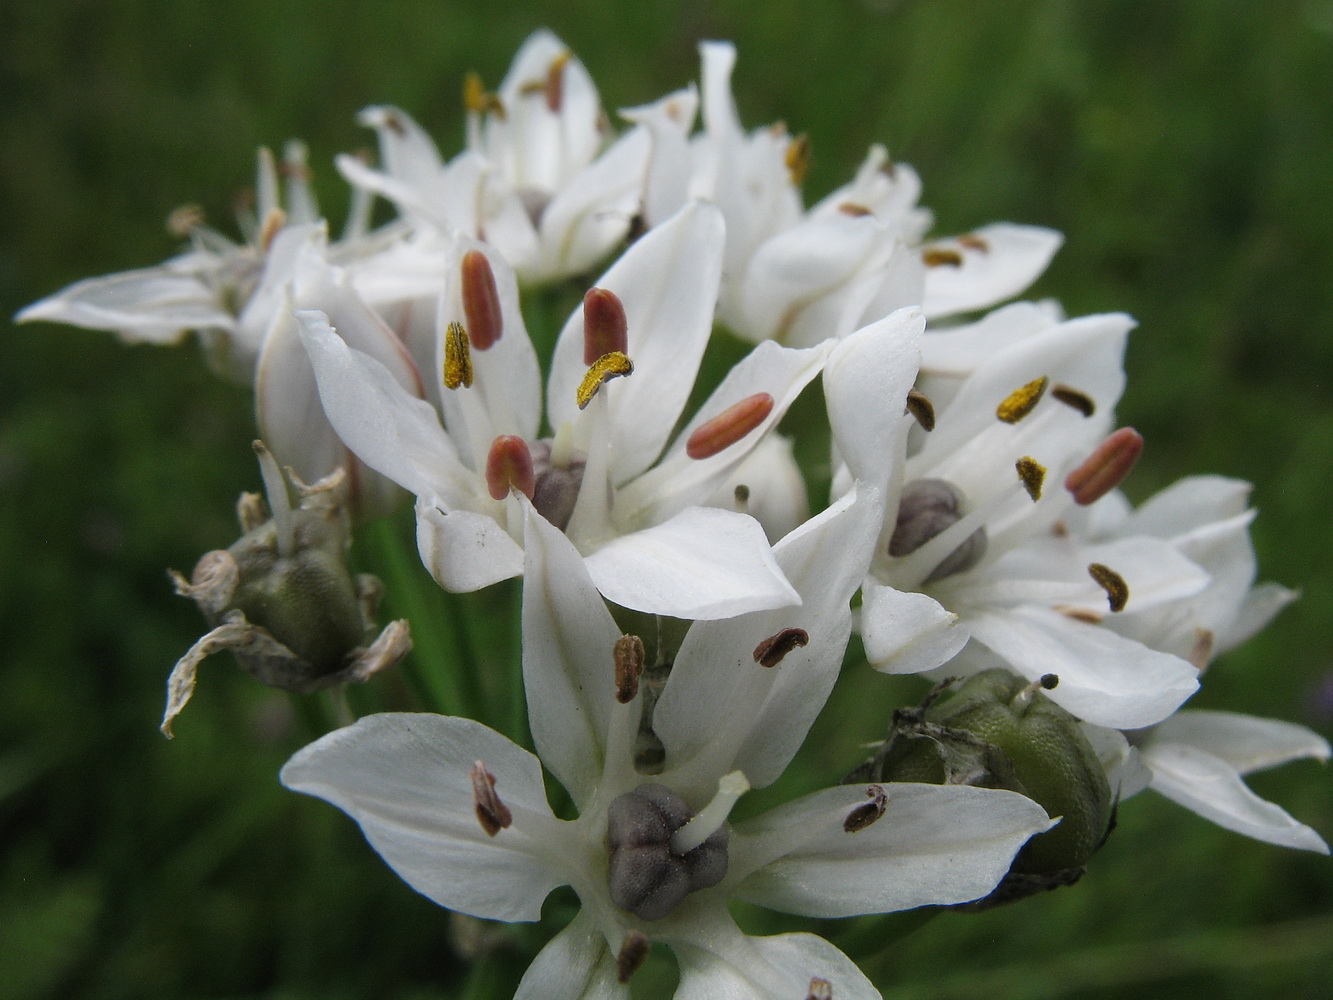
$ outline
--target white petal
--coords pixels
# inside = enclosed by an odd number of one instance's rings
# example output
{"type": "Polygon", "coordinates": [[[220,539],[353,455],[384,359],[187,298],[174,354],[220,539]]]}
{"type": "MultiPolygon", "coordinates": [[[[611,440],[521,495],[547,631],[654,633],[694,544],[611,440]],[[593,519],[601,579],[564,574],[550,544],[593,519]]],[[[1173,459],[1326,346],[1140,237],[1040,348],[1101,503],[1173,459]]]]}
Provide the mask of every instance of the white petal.
{"type": "Polygon", "coordinates": [[[645,179],[641,209],[646,227],[652,229],[676,213],[687,202],[691,163],[687,135],[694,123],[698,106],[698,94],[692,83],[688,88],[674,92],[650,104],[634,108],[620,109],[621,116],[647,129],[651,136],[652,147],[645,179]]]}
{"type": "MultiPolygon", "coordinates": [[[[722,218],[715,206],[693,201],[676,216],[635,242],[596,284],[615,293],[623,302],[628,323],[628,354],[636,369],[633,374],[605,385],[600,392],[608,394],[613,436],[613,482],[624,483],[653,464],[673,430],[691,390],[711,329],[720,275],[722,247],[725,241],[722,218]]],[[[547,404],[552,426],[578,419],[576,390],[584,375],[583,312],[580,305],[563,328],[553,358],[547,404]]]]}
{"type": "Polygon", "coordinates": [[[767,434],[748,456],[707,500],[705,505],[737,510],[755,517],[763,527],[766,535],[772,541],[777,541],[809,518],[809,505],[804,478],[792,452],[792,440],[777,434],[767,434]],[[736,489],[743,488],[746,498],[742,503],[737,500],[736,489]]]}
{"type": "Polygon", "coordinates": [[[522,574],[524,566],[524,550],[491,515],[461,509],[450,509],[428,497],[421,497],[416,504],[418,549],[423,563],[438,583],[452,593],[467,593],[522,574]]]}
{"type": "Polygon", "coordinates": [[[860,582],[881,515],[880,497],[862,483],[857,489],[783,539],[774,549],[779,564],[800,595],[801,607],[760,612],[723,621],[696,623],[687,634],[655,711],[654,728],[666,748],[669,768],[691,772],[680,783],[698,782],[697,792],[709,795],[718,775],[740,768],[754,788],[776,781],[800,746],[835,682],[850,632],[850,598],[860,582]],[[788,627],[805,630],[809,644],[793,649],[774,667],[760,666],[753,656],[758,645],[788,627]]]}
{"type": "Polygon", "coordinates": [[[629,996],[629,986],[617,983],[617,963],[604,938],[593,922],[584,912],[580,912],[571,923],[546,944],[525,973],[513,1000],[626,1000],[629,996]]]}
{"type": "Polygon", "coordinates": [[[1142,751],[1144,761],[1153,773],[1151,787],[1176,802],[1227,829],[1270,843],[1328,854],[1329,847],[1313,829],[1297,821],[1279,807],[1255,795],[1244,783],[1234,767],[1222,759],[1184,744],[1154,741],[1142,751]]]}
{"type": "Polygon", "coordinates": [[[1080,723],[1080,728],[1103,768],[1113,795],[1119,802],[1127,799],[1148,787],[1152,776],[1150,770],[1144,765],[1137,749],[1127,741],[1126,736],[1117,730],[1085,723],[1080,723]]]}
{"type": "Polygon", "coordinates": [[[962,257],[962,266],[943,265],[929,268],[926,278],[926,295],[922,308],[927,317],[933,319],[988,307],[1020,293],[1041,275],[1063,240],[1061,233],[1041,227],[996,223],[975,231],[972,236],[980,238],[987,249],[973,248],[955,239],[932,244],[933,248],[957,251],[962,257]]]}
{"type": "Polygon", "coordinates": [[[602,773],[603,756],[615,690],[614,645],[621,634],[589,577],[581,557],[563,534],[526,504],[524,591],[522,617],[524,682],[534,743],[545,764],[581,806],[602,773]]]}
{"type": "Polygon", "coordinates": [[[974,323],[942,330],[933,330],[922,340],[922,374],[933,377],[947,376],[966,377],[987,360],[1026,338],[1051,327],[1063,319],[1058,305],[1048,302],[1017,302],[996,310],[974,323]]]}
{"type": "Polygon", "coordinates": [[[1222,652],[1235,647],[1256,634],[1284,608],[1299,597],[1300,593],[1275,583],[1263,583],[1252,588],[1241,605],[1230,627],[1218,638],[1217,651],[1222,652]]]}
{"type": "Polygon", "coordinates": [[[1229,712],[1208,710],[1182,710],[1153,729],[1152,743],[1179,743],[1210,754],[1225,761],[1242,775],[1276,766],[1296,759],[1311,758],[1328,761],[1331,748],[1325,739],[1305,727],[1293,723],[1229,712]]]}
{"type": "Polygon", "coordinates": [[[325,799],[355,818],[370,844],[409,885],[441,906],[485,919],[524,921],[538,920],[545,895],[569,879],[559,865],[559,847],[545,839],[558,824],[547,807],[539,759],[473,720],[425,714],[384,714],[365,717],[348,727],[333,732],[295,754],[280,773],[287,788],[325,799]],[[523,811],[511,826],[489,837],[477,819],[471,777],[472,764],[480,759],[495,778],[495,792],[510,809],[523,811]],[[524,829],[524,819],[535,816],[540,829],[524,829]]]}
{"type": "Polygon", "coordinates": [[[919,673],[941,665],[960,651],[970,638],[969,630],[956,615],[925,594],[897,590],[870,579],[864,582],[861,615],[861,633],[867,659],[875,669],[894,674],[919,673]]]}
{"type": "Polygon", "coordinates": [[[1150,649],[1098,626],[1081,622],[1044,608],[1019,606],[1001,612],[980,612],[966,619],[973,637],[1005,659],[1012,670],[1034,681],[1051,672],[1059,677],[1059,685],[1047,694],[1051,699],[1082,720],[1117,729],[1136,729],[1163,720],[1198,689],[1197,671],[1183,659],[1150,649]]]}
{"type": "Polygon", "coordinates": [[[714,933],[703,945],[672,943],[680,964],[680,981],[673,1000],[797,1000],[810,995],[813,980],[823,980],[831,985],[834,1000],[881,1000],[881,995],[850,958],[823,938],[802,932],[766,937],[749,937],[735,929],[733,934],[714,933]]]}
{"type": "Polygon", "coordinates": [[[844,786],[817,792],[734,828],[731,858],[738,871],[754,870],[734,889],[737,896],[770,908],[814,917],[841,917],[967,902],[987,895],[1008,871],[1013,858],[1029,837],[1052,826],[1043,808],[1025,797],[1009,791],[959,786],[888,784],[879,787],[888,795],[885,814],[865,828],[849,833],[841,825],[846,814],[868,802],[865,785],[844,786]],[[752,870],[758,859],[766,859],[762,867],[752,870]]]}

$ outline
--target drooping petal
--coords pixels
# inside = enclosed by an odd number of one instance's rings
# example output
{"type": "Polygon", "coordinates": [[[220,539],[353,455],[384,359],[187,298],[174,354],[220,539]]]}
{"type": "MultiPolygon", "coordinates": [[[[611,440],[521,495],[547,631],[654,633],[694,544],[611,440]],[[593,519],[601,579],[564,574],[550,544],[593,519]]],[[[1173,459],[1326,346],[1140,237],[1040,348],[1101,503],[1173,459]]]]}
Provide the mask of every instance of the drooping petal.
{"type": "Polygon", "coordinates": [[[1330,744],[1315,732],[1294,723],[1222,711],[1190,709],[1179,711],[1153,730],[1152,744],[1171,743],[1183,744],[1222,759],[1242,775],[1276,766],[1296,759],[1311,758],[1326,762],[1330,756],[1330,744]]]}
{"type": "Polygon", "coordinates": [[[566,927],[547,943],[526,971],[513,1000],[628,1000],[629,986],[617,982],[617,958],[608,948],[604,937],[586,913],[580,912],[566,927]]]}
{"type": "Polygon", "coordinates": [[[524,592],[522,617],[524,682],[534,743],[545,764],[580,805],[591,794],[602,771],[608,722],[615,700],[614,646],[621,633],[594,586],[581,556],[564,535],[526,503],[524,592]]]}
{"type": "Polygon", "coordinates": [[[1092,723],[1119,729],[1138,729],[1162,721],[1198,689],[1197,670],[1183,659],[1156,651],[1107,630],[1041,607],[1019,606],[1001,612],[981,611],[967,618],[972,637],[1002,657],[1013,671],[1034,681],[1051,672],[1059,677],[1059,685],[1047,695],[1075,716],[1092,723]]]}
{"type": "Polygon", "coordinates": [[[1019,294],[1042,274],[1063,241],[1061,233],[1042,227],[997,223],[982,228],[967,236],[932,244],[930,250],[958,253],[960,264],[947,263],[929,268],[926,278],[926,295],[922,305],[923,312],[930,319],[986,308],[1019,294]]]}
{"type": "Polygon", "coordinates": [[[452,593],[468,593],[523,573],[524,551],[493,516],[468,510],[448,508],[427,495],[419,498],[416,505],[418,550],[423,563],[438,583],[452,593]]]}
{"type": "Polygon", "coordinates": [[[1154,741],[1141,751],[1145,763],[1153,772],[1151,787],[1176,802],[1225,828],[1268,843],[1327,854],[1330,848],[1313,829],[1297,821],[1278,806],[1259,797],[1249,789],[1231,764],[1209,753],[1181,743],[1154,741]]]}
{"type": "Polygon", "coordinates": [[[773,549],[779,564],[800,595],[801,607],[764,611],[719,622],[697,622],[687,634],[655,710],[654,729],[666,748],[668,767],[681,783],[697,782],[699,793],[712,794],[706,786],[719,775],[739,768],[753,787],[762,787],[777,779],[798,749],[836,680],[851,627],[850,598],[862,579],[882,513],[880,494],[861,483],[856,489],[779,542],[773,549]],[[789,650],[779,663],[767,667],[756,661],[755,650],[765,641],[791,628],[804,631],[805,645],[789,650]]]}
{"type": "Polygon", "coordinates": [[[350,726],[331,733],[295,754],[280,773],[287,788],[326,799],[356,820],[371,845],[409,885],[441,906],[488,920],[537,921],[545,895],[569,879],[561,864],[561,826],[547,807],[539,760],[501,735],[472,720],[435,715],[390,713],[365,717],[350,726]],[[514,815],[513,824],[489,837],[477,817],[471,773],[477,760],[495,777],[494,791],[514,815]]]}
{"type": "Polygon", "coordinates": [[[926,594],[897,590],[871,579],[864,582],[861,615],[861,634],[867,659],[875,669],[894,674],[918,673],[935,668],[950,659],[966,645],[971,633],[957,615],[926,594]]]}
{"type": "Polygon", "coordinates": [[[735,889],[737,896],[770,908],[814,917],[841,917],[967,902],[987,895],[1008,871],[1013,857],[1029,838],[1053,825],[1042,808],[1025,797],[1009,791],[952,785],[890,784],[875,787],[887,796],[884,813],[867,826],[850,833],[843,827],[846,815],[869,802],[866,785],[852,785],[826,789],[780,807],[734,828],[729,860],[742,879],[735,889]]]}
{"type": "Polygon", "coordinates": [[[587,571],[605,598],[632,609],[686,619],[723,619],[759,609],[796,604],[799,598],[780,570],[760,524],[750,516],[716,508],[692,507],[657,525],[613,539],[586,558],[587,571]]]}

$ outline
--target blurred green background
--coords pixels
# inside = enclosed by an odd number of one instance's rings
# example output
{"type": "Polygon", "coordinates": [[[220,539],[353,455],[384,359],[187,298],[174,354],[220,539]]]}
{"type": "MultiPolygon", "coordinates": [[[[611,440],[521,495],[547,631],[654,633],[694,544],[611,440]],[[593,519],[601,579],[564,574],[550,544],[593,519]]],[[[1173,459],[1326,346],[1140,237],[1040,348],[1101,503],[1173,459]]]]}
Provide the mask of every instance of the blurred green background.
{"type": "MultiPolygon", "coordinates": [[[[588,65],[609,108],[638,104],[697,77],[696,41],[719,36],[739,43],[735,93],[748,126],[782,119],[813,140],[808,201],[843,182],[875,140],[919,170],[942,234],[1002,219],[1057,227],[1068,241],[1034,293],[1060,297],[1071,314],[1122,309],[1138,317],[1122,418],[1147,434],[1148,452],[1127,488],[1137,500],[1185,473],[1215,472],[1254,480],[1261,572],[1305,593],[1262,637],[1217,663],[1197,704],[1297,720],[1333,736],[1333,552],[1328,527],[1333,441],[1333,2],[794,2],[474,4],[403,0],[390,4],[234,0],[226,4],[52,0],[0,7],[0,314],[6,315],[78,278],[156,263],[176,250],[162,223],[175,206],[196,201],[225,229],[234,192],[252,183],[254,147],[304,137],[331,219],[347,202],[331,156],[370,144],[352,116],[369,102],[404,106],[451,152],[461,147],[460,80],[474,68],[495,86],[522,38],[545,23],[588,65]]],[[[156,731],[167,670],[202,630],[194,606],[172,595],[164,573],[234,539],[234,496],[256,486],[249,393],[216,380],[193,349],[126,348],[106,335],[39,324],[3,332],[0,404],[0,997],[451,997],[462,988],[445,914],[399,882],[336,811],[281,790],[275,770],[306,739],[287,702],[219,661],[205,666],[198,695],[169,745],[156,731]]],[[[1121,826],[1078,887],[977,917],[947,913],[866,963],[887,996],[900,998],[1327,997],[1333,989],[1333,861],[1247,841],[1147,793],[1122,809],[1121,826]]],[[[1329,837],[1333,835],[1333,786],[1318,765],[1303,761],[1251,783],[1329,837]]],[[[839,724],[849,707],[835,699],[820,723],[821,749],[872,737],[839,724]]]]}

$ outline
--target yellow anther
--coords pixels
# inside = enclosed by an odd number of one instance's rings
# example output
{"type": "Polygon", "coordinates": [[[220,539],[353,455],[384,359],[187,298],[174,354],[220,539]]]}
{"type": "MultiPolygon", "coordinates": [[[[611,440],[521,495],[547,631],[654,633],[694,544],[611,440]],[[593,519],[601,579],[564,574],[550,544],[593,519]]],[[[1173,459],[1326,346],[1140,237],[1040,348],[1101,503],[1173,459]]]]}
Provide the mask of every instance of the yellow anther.
{"type": "Polygon", "coordinates": [[[454,390],[460,387],[471,388],[474,376],[467,334],[461,324],[452,321],[447,328],[445,336],[445,353],[443,369],[443,381],[446,388],[454,390]]]}
{"type": "Polygon", "coordinates": [[[275,207],[269,210],[262,224],[259,236],[259,245],[264,252],[268,251],[273,240],[286,224],[286,213],[280,208],[275,207]]]}
{"type": "Polygon", "coordinates": [[[469,112],[477,114],[494,113],[501,119],[505,119],[505,109],[503,103],[498,96],[486,90],[481,78],[476,72],[470,72],[465,76],[463,91],[463,101],[465,109],[469,112]]]}
{"type": "Polygon", "coordinates": [[[1015,465],[1018,476],[1028,494],[1035,503],[1040,499],[1047,469],[1030,456],[1019,458],[1015,465]]]}
{"type": "Polygon", "coordinates": [[[855,218],[870,216],[874,214],[870,208],[861,204],[849,201],[838,204],[838,211],[850,217],[855,218]]]}
{"type": "Polygon", "coordinates": [[[1088,566],[1088,573],[1107,593],[1110,611],[1114,613],[1122,611],[1125,607],[1129,598],[1129,589],[1125,580],[1117,573],[1103,564],[1093,563],[1088,566]]]}
{"type": "Polygon", "coordinates": [[[599,358],[589,367],[577,389],[576,398],[579,409],[585,409],[602,385],[610,379],[630,375],[633,370],[633,364],[627,355],[618,351],[612,351],[599,358]]]}
{"type": "Polygon", "coordinates": [[[996,415],[999,420],[1012,424],[1019,422],[1034,409],[1042,397],[1048,384],[1048,377],[1042,376],[1013,391],[997,406],[996,415]]]}
{"type": "Polygon", "coordinates": [[[922,258],[925,265],[930,268],[943,266],[960,267],[963,262],[962,256],[957,250],[942,248],[929,248],[922,251],[922,258]]]}
{"type": "Polygon", "coordinates": [[[802,184],[808,172],[810,157],[810,143],[808,135],[802,133],[791,140],[787,147],[785,155],[785,163],[793,184],[798,185],[802,184]]]}

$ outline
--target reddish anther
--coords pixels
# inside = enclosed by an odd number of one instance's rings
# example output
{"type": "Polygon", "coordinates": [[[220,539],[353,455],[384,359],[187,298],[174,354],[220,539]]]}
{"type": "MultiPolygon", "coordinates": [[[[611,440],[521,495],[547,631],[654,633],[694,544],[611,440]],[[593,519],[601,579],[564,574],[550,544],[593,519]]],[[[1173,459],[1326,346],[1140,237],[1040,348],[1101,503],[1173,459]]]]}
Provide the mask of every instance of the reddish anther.
{"type": "Polygon", "coordinates": [[[508,496],[511,488],[516,488],[531,500],[535,492],[535,479],[533,461],[528,447],[523,438],[513,435],[501,435],[493,441],[486,463],[486,477],[489,494],[496,500],[502,500],[508,496]]]}
{"type": "Polygon", "coordinates": [[[472,349],[479,351],[489,350],[502,336],[503,320],[495,277],[489,261],[485,254],[474,249],[463,256],[461,265],[462,283],[462,297],[469,340],[472,349]]]}
{"type": "Polygon", "coordinates": [[[1114,432],[1101,443],[1082,464],[1068,475],[1064,485],[1079,505],[1090,505],[1111,492],[1127,478],[1143,449],[1144,439],[1136,430],[1126,427],[1114,432]]]}
{"type": "Polygon", "coordinates": [[[762,392],[747,397],[729,407],[721,413],[697,427],[687,440],[686,453],[690,458],[698,460],[712,457],[743,438],[762,423],[770,414],[774,406],[774,399],[770,394],[762,392]]]}
{"type": "Polygon", "coordinates": [[[584,364],[589,367],[605,355],[615,352],[627,354],[627,320],[623,305],[616,294],[607,289],[594,287],[585,294],[583,305],[584,325],[584,364]]]}

